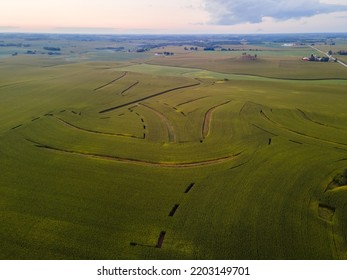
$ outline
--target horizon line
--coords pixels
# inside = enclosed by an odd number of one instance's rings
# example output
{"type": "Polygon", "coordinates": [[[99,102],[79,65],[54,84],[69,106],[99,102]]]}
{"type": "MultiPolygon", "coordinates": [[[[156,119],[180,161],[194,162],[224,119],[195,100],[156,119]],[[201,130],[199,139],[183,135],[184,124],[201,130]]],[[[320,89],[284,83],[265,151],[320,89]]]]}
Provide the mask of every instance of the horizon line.
{"type": "Polygon", "coordinates": [[[221,35],[301,35],[312,34],[310,35],[319,34],[347,34],[347,32],[342,31],[328,32],[271,32],[267,32],[261,33],[263,32],[245,33],[125,33],[127,32],[121,33],[110,33],[76,32],[63,32],[31,31],[0,31],[0,35],[3,34],[15,34],[48,35],[83,35],[106,36],[147,36],[173,36],[177,35],[184,36],[201,36],[206,35],[210,36],[212,35],[216,36],[221,35]]]}

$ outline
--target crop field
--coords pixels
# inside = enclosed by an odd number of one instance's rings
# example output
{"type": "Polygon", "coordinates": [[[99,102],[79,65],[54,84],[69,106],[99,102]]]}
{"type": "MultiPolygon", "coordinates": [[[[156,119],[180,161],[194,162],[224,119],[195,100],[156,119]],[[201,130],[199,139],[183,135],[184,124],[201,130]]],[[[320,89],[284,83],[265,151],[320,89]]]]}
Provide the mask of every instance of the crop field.
{"type": "MultiPolygon", "coordinates": [[[[149,64],[200,69],[231,74],[251,75],[270,78],[288,79],[301,80],[305,79],[309,80],[316,79],[345,79],[347,75],[347,68],[336,67],[333,63],[328,63],[322,68],[315,63],[310,63],[300,60],[303,56],[310,56],[312,53],[316,55],[323,55],[314,50],[309,49],[300,52],[298,56],[286,55],[280,55],[278,51],[272,51],[258,52],[258,58],[254,61],[246,61],[242,60],[242,52],[232,52],[228,55],[217,55],[213,52],[201,53],[193,53],[186,55],[179,55],[172,57],[160,57],[150,60],[149,64]]],[[[246,52],[252,55],[256,52],[246,52]]]]}
{"type": "Polygon", "coordinates": [[[156,57],[150,53],[143,55],[125,53],[125,58],[119,53],[106,61],[107,55],[88,54],[90,58],[72,62],[65,57],[23,56],[0,58],[0,259],[347,259],[347,187],[334,184],[334,178],[347,168],[347,69],[336,63],[310,63],[293,56],[299,50],[293,49],[272,56],[270,49],[255,61],[241,61],[239,53],[222,54],[183,52],[171,57],[156,57]]]}

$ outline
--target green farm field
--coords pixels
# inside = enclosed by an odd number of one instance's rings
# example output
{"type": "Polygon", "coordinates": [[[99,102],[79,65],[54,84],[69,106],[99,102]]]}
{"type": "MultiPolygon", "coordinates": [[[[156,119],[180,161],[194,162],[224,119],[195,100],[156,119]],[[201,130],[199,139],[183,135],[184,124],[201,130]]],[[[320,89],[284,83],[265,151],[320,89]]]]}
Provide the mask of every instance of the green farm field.
{"type": "Polygon", "coordinates": [[[237,53],[219,55],[199,52],[181,53],[172,57],[156,57],[150,54],[108,59],[103,55],[90,55],[88,61],[72,61],[65,58],[50,58],[42,56],[0,58],[0,105],[0,259],[347,259],[347,187],[332,184],[333,178],[347,168],[347,69],[336,63],[307,63],[293,56],[297,49],[280,54],[262,53],[257,61],[241,61],[237,53]]]}
{"type": "Polygon", "coordinates": [[[321,64],[305,62],[300,59],[305,56],[310,56],[312,53],[321,57],[322,54],[310,48],[303,50],[294,50],[251,52],[246,52],[252,55],[257,54],[258,58],[254,61],[245,61],[241,59],[243,51],[239,52],[223,53],[219,54],[215,52],[199,52],[179,55],[171,57],[158,57],[148,61],[148,64],[201,69],[212,71],[220,73],[231,74],[252,75],[267,78],[272,78],[300,80],[346,79],[347,75],[347,67],[338,67],[333,63],[328,63],[321,67],[321,64]]]}

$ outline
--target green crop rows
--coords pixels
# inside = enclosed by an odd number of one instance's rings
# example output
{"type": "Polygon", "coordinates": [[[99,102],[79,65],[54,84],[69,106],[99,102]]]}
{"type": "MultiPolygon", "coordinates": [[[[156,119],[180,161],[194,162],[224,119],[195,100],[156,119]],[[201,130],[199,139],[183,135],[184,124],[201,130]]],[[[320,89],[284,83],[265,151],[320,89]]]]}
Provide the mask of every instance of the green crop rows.
{"type": "Polygon", "coordinates": [[[338,64],[327,64],[327,73],[288,59],[289,73],[281,70],[285,63],[273,58],[258,62],[266,66],[263,73],[252,64],[235,61],[235,70],[226,72],[228,66],[224,60],[219,73],[216,62],[201,68],[193,58],[179,67],[180,59],[165,62],[155,59],[149,63],[128,65],[110,62],[105,69],[102,62],[74,63],[47,67],[47,61],[38,58],[25,60],[13,59],[1,64],[0,101],[0,259],[347,259],[347,190],[346,186],[328,187],[333,178],[347,167],[347,150],[346,71],[338,64]]]}

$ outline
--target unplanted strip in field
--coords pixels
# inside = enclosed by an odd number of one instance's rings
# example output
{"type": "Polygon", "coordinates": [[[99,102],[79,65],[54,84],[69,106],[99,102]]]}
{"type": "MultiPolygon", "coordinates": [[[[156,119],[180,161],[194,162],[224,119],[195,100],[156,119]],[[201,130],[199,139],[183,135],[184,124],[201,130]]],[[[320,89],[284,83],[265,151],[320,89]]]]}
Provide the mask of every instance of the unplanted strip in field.
{"type": "Polygon", "coordinates": [[[304,143],[293,140],[289,140],[290,142],[301,145],[304,143]]]}
{"type": "Polygon", "coordinates": [[[73,128],[84,132],[96,134],[108,136],[126,137],[130,138],[143,139],[143,138],[137,136],[124,134],[120,134],[103,132],[87,129],[79,127],[64,120],[58,117],[55,117],[58,121],[71,128],[73,128]]]}
{"type": "Polygon", "coordinates": [[[195,183],[190,183],[192,184],[188,184],[190,185],[186,188],[185,193],[189,193],[193,187],[194,187],[195,183]]]}
{"type": "Polygon", "coordinates": [[[152,248],[156,248],[156,246],[143,244],[135,242],[130,242],[130,246],[135,246],[133,247],[137,246],[144,247],[152,248]]]}
{"type": "Polygon", "coordinates": [[[303,110],[297,108],[297,111],[301,113],[300,114],[304,117],[303,118],[309,121],[317,124],[323,126],[329,126],[325,124],[323,124],[323,123],[312,120],[303,110]]]}
{"type": "Polygon", "coordinates": [[[162,248],[163,243],[165,238],[166,232],[164,231],[162,231],[159,236],[157,243],[156,248],[162,248]]]}
{"type": "Polygon", "coordinates": [[[11,130],[17,129],[18,128],[22,126],[23,126],[23,124],[19,124],[21,125],[18,125],[14,127],[11,128],[11,130]]]}
{"type": "Polygon", "coordinates": [[[253,124],[252,123],[253,126],[261,130],[274,136],[278,136],[278,135],[271,132],[257,125],[253,124]]]}
{"type": "Polygon", "coordinates": [[[125,89],[121,92],[121,95],[123,95],[128,91],[134,87],[139,84],[139,81],[138,81],[134,83],[125,89]]]}
{"type": "MultiPolygon", "coordinates": [[[[264,105],[251,101],[246,101],[241,108],[239,112],[239,115],[241,115],[246,108],[246,107],[250,105],[251,107],[251,105],[255,105],[259,107],[261,107],[264,105]]],[[[262,110],[261,111],[262,113],[262,110]]]]}
{"type": "Polygon", "coordinates": [[[134,109],[139,105],[135,105],[135,106],[130,107],[129,106],[128,111],[133,112],[134,112],[134,109]]]}
{"type": "Polygon", "coordinates": [[[275,123],[276,125],[276,122],[269,118],[263,111],[262,109],[260,112],[260,113],[262,116],[263,117],[269,121],[275,123]]]}
{"type": "Polygon", "coordinates": [[[134,242],[130,242],[130,244],[129,245],[133,247],[140,246],[140,247],[155,248],[161,248],[163,244],[166,233],[167,232],[163,231],[159,234],[158,240],[156,245],[151,245],[145,244],[134,242]]]}
{"type": "Polygon", "coordinates": [[[38,142],[30,139],[26,139],[28,142],[33,143],[36,147],[40,148],[54,151],[62,153],[83,156],[91,158],[97,158],[105,160],[115,161],[119,162],[136,164],[146,166],[152,166],[174,168],[186,168],[204,166],[212,165],[226,162],[231,160],[237,157],[237,155],[232,155],[218,158],[214,159],[209,159],[204,161],[188,162],[156,162],[136,159],[126,158],[108,155],[104,155],[77,151],[69,150],[58,148],[44,144],[38,142]]]}
{"type": "Polygon", "coordinates": [[[209,135],[210,131],[210,126],[212,118],[212,115],[216,109],[231,102],[231,100],[229,100],[223,103],[213,107],[208,110],[205,115],[203,124],[202,129],[202,137],[205,138],[209,135]]]}
{"type": "Polygon", "coordinates": [[[246,165],[249,161],[245,162],[241,164],[231,167],[230,170],[238,168],[244,166],[242,165],[246,165]]]}
{"type": "Polygon", "coordinates": [[[186,117],[186,114],[182,111],[178,110],[178,108],[174,106],[172,106],[166,103],[163,104],[174,110],[176,113],[180,113],[181,114],[185,117],[186,117]]]}
{"type": "Polygon", "coordinates": [[[347,146],[347,144],[345,143],[337,142],[324,139],[314,136],[308,135],[304,133],[288,128],[275,121],[271,119],[262,111],[261,110],[261,115],[267,120],[273,124],[280,128],[291,132],[298,135],[308,138],[316,140],[330,144],[347,146]]]}
{"type": "Polygon", "coordinates": [[[203,97],[202,97],[190,100],[187,101],[176,105],[176,107],[188,104],[199,100],[207,98],[207,96],[203,97]]]}
{"type": "Polygon", "coordinates": [[[329,127],[337,129],[346,129],[344,128],[335,126],[330,124],[326,124],[321,122],[316,121],[312,119],[302,110],[297,108],[297,109],[303,117],[305,119],[311,122],[322,126],[329,127]]]}
{"type": "Polygon", "coordinates": [[[174,216],[179,206],[179,204],[175,204],[171,211],[170,210],[169,216],[172,217],[174,216]]]}
{"type": "Polygon", "coordinates": [[[245,108],[248,103],[247,101],[245,104],[244,102],[244,104],[241,108],[239,112],[239,115],[241,115],[241,114],[245,108]]]}
{"type": "Polygon", "coordinates": [[[146,108],[150,110],[160,118],[160,119],[164,124],[166,126],[168,137],[169,142],[176,142],[176,136],[174,128],[169,121],[162,113],[151,107],[147,105],[141,103],[140,105],[145,107],[146,108]]]}
{"type": "Polygon", "coordinates": [[[97,91],[112,84],[121,79],[127,75],[127,72],[124,73],[119,77],[105,84],[94,89],[94,91],[97,91]]]}
{"type": "Polygon", "coordinates": [[[199,83],[194,83],[196,84],[192,84],[184,86],[174,88],[170,89],[145,97],[120,105],[103,110],[98,113],[102,113],[100,114],[108,112],[121,108],[147,100],[167,93],[179,90],[197,86],[201,84],[199,83]]]}

